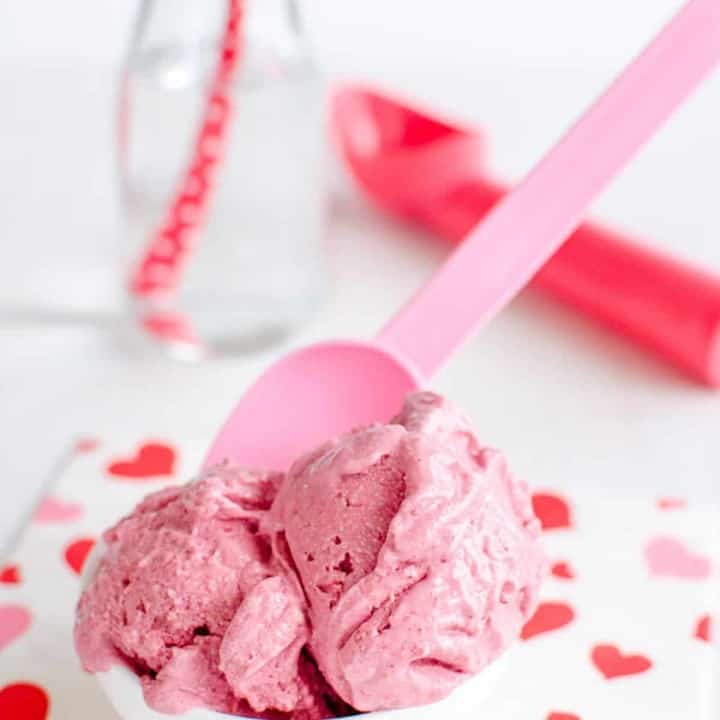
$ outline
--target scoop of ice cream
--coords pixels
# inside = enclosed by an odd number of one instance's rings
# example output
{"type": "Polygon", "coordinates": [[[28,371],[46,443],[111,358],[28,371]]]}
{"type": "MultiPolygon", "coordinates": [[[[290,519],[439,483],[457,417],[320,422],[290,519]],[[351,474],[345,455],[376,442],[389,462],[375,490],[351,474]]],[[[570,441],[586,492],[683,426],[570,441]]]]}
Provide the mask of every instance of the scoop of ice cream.
{"type": "Polygon", "coordinates": [[[303,596],[279,574],[267,537],[258,532],[262,519],[271,505],[282,477],[278,474],[253,472],[221,465],[190,484],[152,494],[130,515],[104,534],[106,552],[78,607],[75,635],[76,648],[87,671],[102,671],[118,661],[127,664],[141,676],[147,702],[158,711],[176,713],[199,705],[224,712],[277,717],[279,712],[310,720],[330,716],[319,685],[300,653],[309,635],[303,596]]]}
{"type": "Polygon", "coordinates": [[[221,712],[277,720],[319,720],[359,711],[402,707],[436,701],[491,662],[515,639],[534,607],[545,563],[527,488],[510,474],[500,453],[480,446],[464,417],[436,394],[420,393],[410,396],[400,414],[389,423],[352,431],[296,461],[287,476],[220,465],[190,484],[153,494],[103,536],[106,550],[78,606],[75,641],[84,666],[91,671],[106,671],[113,663],[123,663],[139,674],[149,706],[161,712],[179,713],[200,705],[221,712]]]}
{"type": "Polygon", "coordinates": [[[316,450],[294,464],[282,486],[271,512],[276,548],[288,547],[290,557],[286,561],[296,568],[308,601],[312,630],[310,647],[322,673],[341,697],[359,711],[368,711],[437,701],[470,676],[482,670],[514,640],[534,608],[545,565],[539,542],[540,526],[533,514],[527,487],[511,475],[501,454],[481,446],[464,418],[438,395],[419,393],[409,397],[400,415],[388,424],[356,430],[316,450]]]}

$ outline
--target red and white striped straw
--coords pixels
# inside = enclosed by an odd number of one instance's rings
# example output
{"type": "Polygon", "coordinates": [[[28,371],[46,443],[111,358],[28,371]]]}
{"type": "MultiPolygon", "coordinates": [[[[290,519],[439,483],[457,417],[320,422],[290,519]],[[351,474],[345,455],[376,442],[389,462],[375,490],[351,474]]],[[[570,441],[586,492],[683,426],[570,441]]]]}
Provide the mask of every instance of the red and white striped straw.
{"type": "MultiPolygon", "coordinates": [[[[228,12],[223,34],[220,55],[190,162],[169,204],[161,224],[151,235],[148,244],[130,276],[130,292],[136,297],[142,298],[161,293],[170,293],[178,287],[196,235],[203,225],[212,196],[215,178],[224,158],[233,109],[232,86],[240,60],[242,40],[240,31],[244,7],[244,0],[228,0],[228,12]]],[[[161,335],[176,334],[156,327],[158,318],[152,318],[145,322],[147,329],[161,335]]],[[[168,328],[168,317],[164,317],[159,325],[168,328]]],[[[190,333],[185,330],[181,339],[188,341],[190,333]]],[[[178,325],[175,316],[169,326],[178,325]]]]}

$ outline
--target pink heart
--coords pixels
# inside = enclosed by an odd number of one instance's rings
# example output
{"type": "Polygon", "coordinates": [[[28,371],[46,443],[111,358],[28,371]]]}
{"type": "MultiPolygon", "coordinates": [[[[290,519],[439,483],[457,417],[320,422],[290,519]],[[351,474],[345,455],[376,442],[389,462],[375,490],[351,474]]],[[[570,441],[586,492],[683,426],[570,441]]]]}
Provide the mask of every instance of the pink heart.
{"type": "Polygon", "coordinates": [[[648,543],[645,549],[645,557],[651,574],[660,577],[669,577],[682,579],[701,580],[706,579],[711,575],[712,569],[711,561],[707,556],[692,552],[677,538],[660,536],[653,539],[648,543]]]}
{"type": "Polygon", "coordinates": [[[32,618],[30,611],[23,606],[11,605],[0,606],[0,651],[27,631],[31,624],[32,618]]]}
{"type": "Polygon", "coordinates": [[[662,497],[657,500],[657,507],[661,510],[677,510],[686,507],[687,503],[685,499],[674,497],[662,497]]]}
{"type": "Polygon", "coordinates": [[[74,449],[76,453],[88,453],[92,452],[97,449],[100,443],[97,438],[89,437],[82,437],[76,441],[74,449]]]}
{"type": "Polygon", "coordinates": [[[72,503],[66,503],[54,498],[51,497],[44,499],[36,511],[34,517],[34,521],[38,523],[45,524],[68,522],[78,519],[82,516],[83,509],[81,505],[72,503]]]}

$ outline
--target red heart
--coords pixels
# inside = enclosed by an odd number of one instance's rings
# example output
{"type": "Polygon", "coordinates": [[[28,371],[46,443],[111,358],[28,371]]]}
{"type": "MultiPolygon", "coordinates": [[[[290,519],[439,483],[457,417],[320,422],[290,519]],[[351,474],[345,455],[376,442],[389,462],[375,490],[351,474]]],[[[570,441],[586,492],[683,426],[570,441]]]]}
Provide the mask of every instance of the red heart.
{"type": "Polygon", "coordinates": [[[581,718],[577,715],[569,713],[557,712],[552,712],[547,716],[546,720],[581,720],[581,718]]]}
{"type": "Polygon", "coordinates": [[[70,567],[76,574],[80,575],[87,557],[90,552],[95,545],[96,541],[91,538],[81,538],[73,542],[65,548],[64,555],[66,561],[70,567]]]}
{"type": "Polygon", "coordinates": [[[698,619],[695,628],[694,637],[705,642],[711,642],[712,636],[712,623],[710,615],[704,615],[698,619]]]}
{"type": "Polygon", "coordinates": [[[6,686],[0,690],[0,717],[9,720],[44,720],[48,717],[49,703],[48,694],[41,687],[31,684],[20,683],[6,686]]]}
{"type": "Polygon", "coordinates": [[[4,567],[0,571],[0,583],[7,584],[19,584],[21,581],[20,570],[18,565],[9,565],[4,567]]]}
{"type": "Polygon", "coordinates": [[[570,580],[575,579],[575,573],[571,566],[566,562],[557,562],[552,566],[551,571],[552,575],[557,578],[561,579],[570,580]]]}
{"type": "Polygon", "coordinates": [[[532,504],[535,514],[540,521],[543,530],[562,528],[570,528],[572,524],[570,508],[568,502],[561,497],[557,495],[545,493],[537,493],[532,495],[532,504]]]}
{"type": "Polygon", "coordinates": [[[671,510],[680,509],[685,507],[687,503],[684,499],[672,497],[665,497],[657,499],[657,507],[662,510],[671,510]]]}
{"type": "Polygon", "coordinates": [[[591,654],[592,662],[607,680],[645,672],[652,668],[652,661],[644,655],[624,655],[617,646],[608,644],[594,646],[591,654]]]}
{"type": "Polygon", "coordinates": [[[537,635],[559,629],[569,624],[574,619],[575,615],[574,610],[568,605],[564,603],[559,603],[546,602],[539,605],[535,613],[525,625],[521,632],[521,639],[527,640],[537,635]]]}
{"type": "Polygon", "coordinates": [[[174,469],[176,454],[174,449],[166,444],[156,443],[146,443],[140,447],[134,457],[123,459],[119,459],[109,464],[107,468],[108,473],[116,477],[135,479],[145,479],[171,475],[174,469]]]}

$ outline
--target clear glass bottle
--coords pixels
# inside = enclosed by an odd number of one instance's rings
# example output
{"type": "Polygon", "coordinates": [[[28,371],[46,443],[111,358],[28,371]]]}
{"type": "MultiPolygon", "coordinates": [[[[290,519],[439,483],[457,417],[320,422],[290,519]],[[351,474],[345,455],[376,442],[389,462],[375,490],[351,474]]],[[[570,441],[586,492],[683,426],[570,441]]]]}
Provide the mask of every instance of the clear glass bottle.
{"type": "Polygon", "coordinates": [[[120,169],[128,224],[126,269],[131,300],[142,324],[176,353],[195,355],[207,351],[241,351],[280,338],[297,326],[323,295],[326,271],[323,101],[320,79],[303,35],[298,8],[293,0],[143,0],[124,73],[120,107],[120,169]],[[224,129],[204,142],[218,145],[209,149],[211,160],[201,203],[189,209],[177,199],[199,190],[191,169],[197,163],[198,143],[204,128],[214,122],[211,104],[220,95],[233,106],[224,129]],[[171,277],[143,286],[137,277],[156,278],[169,251],[163,242],[174,207],[181,218],[171,277]],[[240,15],[237,29],[228,24],[233,13],[240,15]]]}

